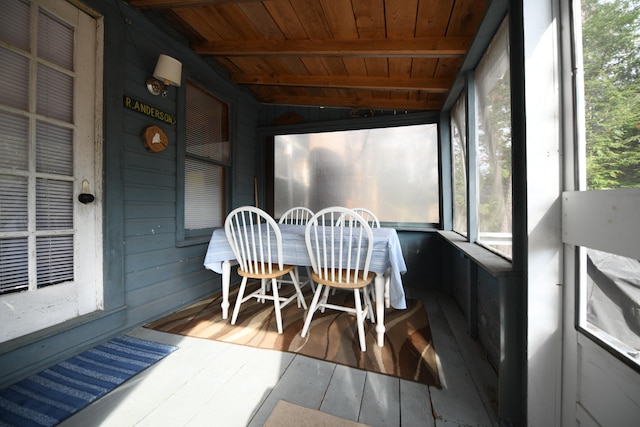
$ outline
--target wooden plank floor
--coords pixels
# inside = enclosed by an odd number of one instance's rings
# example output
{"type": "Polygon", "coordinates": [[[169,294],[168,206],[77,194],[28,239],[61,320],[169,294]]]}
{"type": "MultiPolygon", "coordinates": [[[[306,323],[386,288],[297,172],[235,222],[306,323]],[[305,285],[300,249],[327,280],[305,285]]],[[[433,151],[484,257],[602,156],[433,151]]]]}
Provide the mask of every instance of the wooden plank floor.
{"type": "Polygon", "coordinates": [[[465,323],[455,303],[448,297],[429,292],[423,295],[406,295],[423,298],[432,329],[442,385],[441,389],[374,373],[369,373],[303,356],[163,333],[142,328],[135,329],[130,335],[150,340],[178,345],[180,349],[67,420],[60,426],[155,426],[252,426],[262,426],[279,399],[373,426],[497,426],[495,403],[496,379],[495,374],[476,344],[464,333],[465,323]]]}

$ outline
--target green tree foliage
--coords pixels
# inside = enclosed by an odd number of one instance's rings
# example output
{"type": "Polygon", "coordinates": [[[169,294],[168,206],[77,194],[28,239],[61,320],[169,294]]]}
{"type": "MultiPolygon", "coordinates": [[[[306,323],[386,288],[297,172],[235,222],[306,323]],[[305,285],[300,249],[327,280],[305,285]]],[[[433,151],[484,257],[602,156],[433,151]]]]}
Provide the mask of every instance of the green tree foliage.
{"type": "Polygon", "coordinates": [[[587,176],[589,189],[608,189],[640,186],[640,81],[638,80],[640,71],[640,0],[582,0],[584,68],[586,137],[587,145],[587,176]]]}

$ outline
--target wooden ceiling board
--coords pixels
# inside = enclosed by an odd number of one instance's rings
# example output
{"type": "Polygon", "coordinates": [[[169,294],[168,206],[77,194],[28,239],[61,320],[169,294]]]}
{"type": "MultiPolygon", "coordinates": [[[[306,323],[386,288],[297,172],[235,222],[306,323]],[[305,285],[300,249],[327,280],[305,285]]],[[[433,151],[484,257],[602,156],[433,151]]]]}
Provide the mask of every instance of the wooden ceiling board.
{"type": "Polygon", "coordinates": [[[259,40],[265,38],[263,34],[257,29],[263,26],[262,21],[256,26],[236,4],[224,4],[216,7],[219,14],[229,26],[237,30],[241,40],[259,40]]]}
{"type": "Polygon", "coordinates": [[[399,77],[410,78],[413,60],[412,58],[389,58],[389,77],[399,77]]]}
{"type": "Polygon", "coordinates": [[[227,70],[231,79],[251,90],[260,102],[289,104],[401,110],[438,110],[442,105],[487,7],[488,0],[134,0],[128,0],[131,6],[160,13],[167,23],[187,39],[196,54],[214,59],[227,70]]]}
{"type": "Polygon", "coordinates": [[[455,36],[459,36],[463,35],[468,36],[472,36],[476,33],[477,28],[483,17],[486,6],[486,0],[456,0],[452,13],[449,26],[447,31],[447,35],[455,36]]]}
{"type": "Polygon", "coordinates": [[[280,59],[288,68],[290,75],[299,75],[304,76],[310,74],[302,58],[292,57],[280,57],[280,59]]]}
{"type": "MultiPolygon", "coordinates": [[[[194,33],[198,34],[198,40],[220,40],[221,38],[216,30],[213,26],[211,20],[203,14],[197,13],[197,11],[189,8],[185,9],[176,9],[172,11],[173,15],[177,17],[183,24],[183,27],[176,29],[191,41],[195,39],[184,29],[188,27],[191,31],[192,35],[194,33]]],[[[166,15],[171,15],[171,11],[167,13],[163,14],[167,19],[171,19],[166,15]]]]}
{"type": "Polygon", "coordinates": [[[348,74],[352,76],[366,76],[366,65],[363,57],[343,57],[342,59],[348,74]]]}
{"type": "Polygon", "coordinates": [[[238,3],[237,6],[244,14],[246,18],[261,34],[263,39],[272,40],[276,40],[285,39],[285,36],[281,29],[273,19],[268,10],[262,2],[245,2],[243,3],[238,3]]]}
{"type": "Polygon", "coordinates": [[[303,25],[295,11],[288,1],[266,1],[264,4],[266,9],[270,12],[270,16],[278,26],[287,39],[303,39],[307,37],[307,35],[303,25]]]}
{"type": "Polygon", "coordinates": [[[442,78],[458,72],[463,62],[463,58],[439,58],[438,62],[434,76],[436,78],[442,78]]]}
{"type": "Polygon", "coordinates": [[[415,36],[416,18],[418,7],[418,0],[385,0],[385,20],[386,36],[389,38],[410,38],[415,36]]]}
{"type": "Polygon", "coordinates": [[[317,40],[327,40],[332,38],[324,12],[322,7],[318,0],[289,0],[294,10],[298,16],[305,29],[308,39],[317,40]]]}
{"type": "Polygon", "coordinates": [[[359,37],[362,39],[373,39],[386,37],[384,10],[384,0],[352,0],[352,3],[357,25],[359,37]]]}
{"type": "Polygon", "coordinates": [[[417,16],[415,37],[441,36],[445,36],[448,29],[450,17],[456,0],[420,0],[417,16]]]}
{"type": "Polygon", "coordinates": [[[358,38],[358,32],[354,13],[351,0],[320,0],[332,38],[345,39],[354,39],[358,38]]]}
{"type": "Polygon", "coordinates": [[[418,77],[422,78],[429,77],[435,77],[438,60],[437,58],[415,58],[412,63],[412,77],[418,77]]]}
{"type": "Polygon", "coordinates": [[[224,15],[220,11],[219,7],[205,7],[200,9],[193,8],[189,8],[191,14],[203,14],[204,18],[208,20],[211,26],[219,36],[219,40],[243,40],[242,31],[244,30],[237,28],[227,21],[224,15]]]}

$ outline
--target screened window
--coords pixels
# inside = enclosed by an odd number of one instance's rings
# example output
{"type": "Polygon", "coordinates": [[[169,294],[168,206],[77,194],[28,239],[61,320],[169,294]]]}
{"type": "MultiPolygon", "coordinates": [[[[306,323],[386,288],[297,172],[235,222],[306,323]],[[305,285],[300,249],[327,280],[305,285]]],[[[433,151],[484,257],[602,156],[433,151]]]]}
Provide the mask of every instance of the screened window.
{"type": "Polygon", "coordinates": [[[314,211],[336,205],[352,208],[361,207],[369,209],[376,213],[380,221],[411,224],[439,223],[437,124],[426,124],[403,127],[276,136],[274,151],[274,214],[277,218],[288,209],[294,206],[305,206],[314,211]]]}
{"type": "Polygon", "coordinates": [[[475,73],[477,94],[476,99],[476,131],[477,139],[476,143],[478,196],[478,243],[490,248],[508,258],[512,256],[512,177],[511,154],[511,106],[508,24],[505,19],[480,62],[475,73]]]}
{"type": "Polygon", "coordinates": [[[451,113],[452,182],[453,196],[453,230],[463,235],[467,235],[467,150],[466,121],[466,95],[463,93],[454,106],[451,113]]]}
{"type": "Polygon", "coordinates": [[[185,164],[184,220],[185,231],[187,236],[196,234],[200,231],[222,226],[225,215],[225,185],[226,169],[230,163],[229,120],[228,105],[192,82],[187,82],[186,89],[186,141],[185,164]]]}

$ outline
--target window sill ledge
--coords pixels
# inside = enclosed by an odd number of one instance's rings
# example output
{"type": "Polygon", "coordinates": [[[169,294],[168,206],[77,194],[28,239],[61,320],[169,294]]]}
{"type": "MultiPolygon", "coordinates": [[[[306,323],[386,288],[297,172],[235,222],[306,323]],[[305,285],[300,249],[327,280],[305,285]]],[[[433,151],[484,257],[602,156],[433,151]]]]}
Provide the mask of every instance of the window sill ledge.
{"type": "Polygon", "coordinates": [[[514,270],[511,262],[485,248],[476,244],[466,241],[465,237],[453,231],[438,230],[438,234],[447,242],[463,253],[480,267],[489,273],[492,277],[508,276],[518,274],[514,270]]]}

